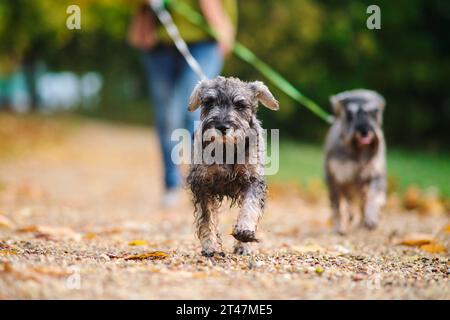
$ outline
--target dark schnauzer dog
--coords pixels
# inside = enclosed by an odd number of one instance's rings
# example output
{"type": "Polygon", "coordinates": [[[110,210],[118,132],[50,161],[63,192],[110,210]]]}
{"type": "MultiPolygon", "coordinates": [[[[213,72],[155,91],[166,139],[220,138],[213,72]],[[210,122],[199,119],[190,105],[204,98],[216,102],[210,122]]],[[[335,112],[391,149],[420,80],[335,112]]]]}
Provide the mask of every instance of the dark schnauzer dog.
{"type": "Polygon", "coordinates": [[[241,209],[233,229],[232,234],[236,240],[233,253],[240,254],[250,254],[250,243],[258,241],[255,235],[259,219],[262,215],[266,196],[266,187],[264,176],[265,148],[261,125],[256,116],[259,101],[271,110],[278,110],[278,103],[265,85],[261,82],[253,82],[247,83],[235,78],[218,77],[214,79],[200,82],[193,91],[189,104],[189,110],[193,111],[201,106],[201,122],[195,133],[193,159],[187,181],[193,194],[197,235],[200,240],[202,248],[202,255],[210,257],[217,253],[223,255],[222,245],[218,228],[218,210],[224,198],[230,198],[232,205],[237,203],[241,209]]]}
{"type": "Polygon", "coordinates": [[[333,212],[333,222],[335,231],[341,234],[346,233],[355,215],[355,205],[359,205],[361,222],[368,230],[378,227],[380,207],[385,204],[386,179],[385,141],[382,129],[382,115],[385,105],[384,97],[373,91],[361,89],[344,92],[333,96],[330,99],[336,118],[328,134],[326,143],[325,170],[330,200],[333,212]]]}

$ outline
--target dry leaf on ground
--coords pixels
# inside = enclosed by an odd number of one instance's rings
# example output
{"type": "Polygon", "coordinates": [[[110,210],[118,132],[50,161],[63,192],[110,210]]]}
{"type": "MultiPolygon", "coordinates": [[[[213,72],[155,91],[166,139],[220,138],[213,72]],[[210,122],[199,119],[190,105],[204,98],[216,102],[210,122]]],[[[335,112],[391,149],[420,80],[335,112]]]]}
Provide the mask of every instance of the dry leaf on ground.
{"type": "Polygon", "coordinates": [[[30,233],[34,233],[36,237],[55,240],[60,239],[65,239],[80,240],[82,235],[69,228],[65,227],[43,226],[32,225],[21,228],[17,229],[18,232],[30,233]]]}
{"type": "Polygon", "coordinates": [[[428,234],[417,233],[413,233],[405,236],[401,242],[401,244],[409,246],[420,246],[428,244],[434,242],[434,238],[432,235],[428,234]]]}
{"type": "Polygon", "coordinates": [[[450,234],[450,224],[447,224],[442,230],[444,233],[449,234],[450,234]]]}
{"type": "Polygon", "coordinates": [[[157,260],[164,259],[168,257],[168,254],[164,252],[160,251],[153,251],[155,252],[151,252],[139,254],[130,255],[123,257],[126,260],[147,260],[145,259],[157,260]]]}
{"type": "Polygon", "coordinates": [[[115,234],[123,232],[123,229],[118,227],[96,227],[98,228],[93,228],[93,229],[86,232],[86,234],[107,235],[115,234]]]}
{"type": "Polygon", "coordinates": [[[93,233],[87,233],[83,235],[83,238],[89,240],[91,240],[97,237],[97,234],[93,233]]]}
{"type": "Polygon", "coordinates": [[[403,204],[405,208],[409,210],[413,210],[419,208],[421,204],[422,198],[422,193],[420,189],[416,186],[410,186],[406,191],[404,194],[403,199],[403,204]]]}
{"type": "Polygon", "coordinates": [[[403,204],[406,209],[411,210],[417,210],[423,214],[427,214],[440,215],[445,213],[445,207],[444,203],[440,198],[438,194],[439,193],[432,189],[424,193],[416,186],[410,186],[405,193],[403,197],[403,204]]]}
{"type": "Polygon", "coordinates": [[[2,269],[1,267],[0,272],[6,273],[13,276],[15,279],[24,281],[31,280],[38,282],[38,278],[37,278],[35,273],[28,270],[20,270],[16,269],[13,265],[8,262],[3,264],[2,269]]]}
{"type": "Polygon", "coordinates": [[[0,256],[13,255],[17,255],[17,251],[13,250],[0,250],[0,256]]]}
{"type": "Polygon", "coordinates": [[[5,262],[0,265],[0,272],[5,272],[3,273],[11,272],[13,270],[11,264],[9,262],[5,262]]]}
{"type": "Polygon", "coordinates": [[[438,243],[431,243],[429,244],[428,244],[420,246],[420,249],[426,251],[430,253],[446,253],[447,251],[447,249],[442,245],[438,243]]]}
{"type": "Polygon", "coordinates": [[[445,213],[445,208],[443,202],[435,195],[431,194],[426,196],[425,196],[422,201],[419,210],[419,212],[425,214],[440,215],[445,213]]]}
{"type": "Polygon", "coordinates": [[[19,228],[15,231],[23,233],[33,232],[37,232],[38,230],[37,226],[33,225],[29,225],[31,226],[27,226],[19,228]]]}
{"type": "Polygon", "coordinates": [[[439,244],[433,236],[428,234],[422,234],[418,233],[416,234],[410,234],[404,237],[401,244],[409,246],[414,246],[418,247],[422,250],[431,253],[444,253],[448,251],[443,245],[439,244]]]}
{"type": "Polygon", "coordinates": [[[148,245],[148,242],[145,240],[133,240],[128,243],[129,246],[139,246],[148,245]]]}
{"type": "Polygon", "coordinates": [[[63,268],[58,267],[54,266],[42,266],[40,267],[35,267],[29,270],[31,271],[40,274],[52,276],[67,276],[72,274],[72,272],[63,268]]]}

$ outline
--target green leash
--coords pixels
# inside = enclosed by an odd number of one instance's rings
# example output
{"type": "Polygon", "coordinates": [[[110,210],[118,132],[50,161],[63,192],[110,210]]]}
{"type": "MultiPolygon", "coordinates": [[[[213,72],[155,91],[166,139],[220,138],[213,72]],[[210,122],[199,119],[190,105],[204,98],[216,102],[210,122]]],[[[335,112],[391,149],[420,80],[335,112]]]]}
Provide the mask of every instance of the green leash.
{"type": "MultiPolygon", "coordinates": [[[[250,50],[238,41],[237,40],[233,49],[234,54],[252,66],[262,74],[278,88],[293,99],[303,105],[320,118],[330,124],[333,122],[334,117],[323,109],[313,101],[304,95],[284,78],[284,77],[260,59],[250,50]]],[[[166,8],[170,8],[176,11],[192,23],[203,29],[216,39],[218,38],[217,33],[209,27],[201,14],[194,10],[188,5],[182,2],[170,0],[164,0],[164,4],[166,8]]]]}

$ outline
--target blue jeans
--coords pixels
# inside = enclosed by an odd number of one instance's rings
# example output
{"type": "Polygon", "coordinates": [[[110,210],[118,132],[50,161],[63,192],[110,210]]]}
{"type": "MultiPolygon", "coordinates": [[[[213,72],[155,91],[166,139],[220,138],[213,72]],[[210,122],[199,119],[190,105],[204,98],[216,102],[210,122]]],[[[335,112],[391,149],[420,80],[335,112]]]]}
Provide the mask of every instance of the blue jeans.
{"type": "MultiPolygon", "coordinates": [[[[199,80],[198,76],[193,72],[174,46],[159,46],[144,55],[144,65],[148,81],[151,100],[154,107],[155,123],[161,148],[164,166],[164,182],[167,190],[176,188],[181,185],[181,176],[178,168],[171,158],[171,152],[175,142],[171,142],[171,135],[174,130],[180,128],[187,128],[193,135],[194,127],[194,121],[198,121],[200,116],[200,109],[192,113],[187,111],[189,96],[199,80]]],[[[219,75],[223,66],[223,58],[216,43],[211,41],[207,41],[189,45],[189,49],[194,57],[199,63],[208,78],[213,78],[219,75]]]]}

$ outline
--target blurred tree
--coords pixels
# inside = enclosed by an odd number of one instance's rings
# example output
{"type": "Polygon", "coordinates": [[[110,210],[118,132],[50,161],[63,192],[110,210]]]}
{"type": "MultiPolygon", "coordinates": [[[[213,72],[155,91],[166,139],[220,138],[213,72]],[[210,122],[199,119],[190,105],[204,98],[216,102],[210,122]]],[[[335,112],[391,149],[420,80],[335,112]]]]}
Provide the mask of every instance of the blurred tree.
{"type": "Polygon", "coordinates": [[[107,44],[105,48],[101,42],[112,43],[123,50],[123,38],[129,16],[133,7],[129,1],[123,0],[118,1],[100,0],[79,0],[75,2],[81,8],[81,30],[70,30],[65,26],[68,15],[66,11],[68,6],[73,5],[74,1],[66,0],[62,1],[46,0],[5,0],[0,3],[0,54],[0,76],[10,74],[19,68],[23,71],[31,100],[31,106],[35,108],[37,104],[37,97],[35,81],[36,73],[36,63],[43,60],[49,68],[55,69],[64,68],[79,71],[107,67],[107,58],[114,50],[107,52],[101,49],[112,49],[107,44]]]}
{"type": "MultiPolygon", "coordinates": [[[[373,1],[359,0],[287,0],[282,2],[265,0],[248,0],[240,2],[240,20],[239,39],[283,74],[307,95],[317,101],[324,107],[328,108],[328,97],[337,92],[359,87],[365,87],[377,90],[385,96],[387,101],[385,124],[389,142],[406,144],[410,146],[433,148],[438,146],[448,148],[450,115],[450,91],[445,88],[450,79],[450,65],[448,29],[450,25],[450,2],[443,0],[400,0],[396,1],[382,0],[375,2],[381,9],[381,30],[370,30],[366,28],[367,8],[373,1]]],[[[316,139],[322,137],[326,128],[321,122],[300,106],[296,106],[285,96],[279,94],[281,101],[281,111],[275,116],[263,110],[263,116],[266,124],[282,128],[284,133],[294,137],[316,139]]],[[[256,78],[260,77],[250,67],[235,60],[228,64],[227,72],[246,78],[256,78]]]]}
{"type": "MultiPolygon", "coordinates": [[[[240,20],[239,39],[260,57],[271,65],[307,95],[329,110],[328,97],[337,92],[359,87],[374,89],[383,94],[387,101],[385,124],[389,144],[403,144],[415,147],[449,148],[450,92],[446,86],[450,81],[450,43],[447,35],[450,24],[450,0],[379,0],[375,3],[381,7],[381,30],[370,30],[366,28],[367,7],[374,3],[368,0],[246,0],[239,2],[240,20]]],[[[20,65],[32,65],[40,59],[54,70],[62,69],[82,72],[94,70],[102,73],[104,79],[102,115],[117,113],[114,117],[120,118],[138,111],[130,109],[135,101],[147,99],[137,52],[126,46],[125,39],[130,15],[138,1],[116,0],[60,0],[2,0],[0,7],[0,74],[9,72],[20,65]],[[81,7],[81,30],[68,30],[65,26],[67,6],[75,3],[81,7]]],[[[261,110],[261,114],[266,126],[281,128],[282,135],[300,139],[322,140],[327,127],[322,121],[281,93],[275,92],[281,102],[281,111],[275,114],[261,110]]],[[[232,57],[227,63],[225,73],[247,80],[262,78],[252,67],[232,57]]]]}

